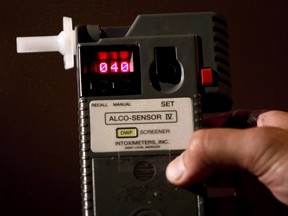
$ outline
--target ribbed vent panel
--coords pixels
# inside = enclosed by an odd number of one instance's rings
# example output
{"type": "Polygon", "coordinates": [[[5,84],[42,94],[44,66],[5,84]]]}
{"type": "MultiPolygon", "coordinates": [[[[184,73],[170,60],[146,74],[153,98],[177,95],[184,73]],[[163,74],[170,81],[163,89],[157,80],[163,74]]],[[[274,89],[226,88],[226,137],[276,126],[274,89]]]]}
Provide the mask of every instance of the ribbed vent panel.
{"type": "Polygon", "coordinates": [[[219,16],[214,16],[213,19],[214,24],[213,28],[214,34],[214,42],[215,60],[217,67],[217,71],[219,74],[219,82],[221,82],[224,84],[230,85],[230,71],[229,54],[228,31],[227,27],[228,27],[226,21],[219,16]]]}

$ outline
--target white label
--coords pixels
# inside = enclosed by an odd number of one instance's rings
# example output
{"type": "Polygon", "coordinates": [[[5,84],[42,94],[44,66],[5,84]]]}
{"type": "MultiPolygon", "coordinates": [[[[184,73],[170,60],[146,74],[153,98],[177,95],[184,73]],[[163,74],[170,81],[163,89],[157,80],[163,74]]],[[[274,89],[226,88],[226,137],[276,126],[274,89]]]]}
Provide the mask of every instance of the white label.
{"type": "Polygon", "coordinates": [[[173,110],[171,111],[156,111],[136,112],[128,112],[106,113],[105,116],[105,123],[108,125],[130,124],[142,124],[163,123],[176,123],[177,121],[177,111],[173,110]]]}
{"type": "Polygon", "coordinates": [[[90,118],[91,140],[91,150],[94,152],[110,152],[139,151],[180,150],[185,149],[189,142],[191,134],[194,129],[193,110],[192,102],[190,98],[162,98],[160,99],[147,99],[125,100],[99,100],[90,102],[90,118]]]}

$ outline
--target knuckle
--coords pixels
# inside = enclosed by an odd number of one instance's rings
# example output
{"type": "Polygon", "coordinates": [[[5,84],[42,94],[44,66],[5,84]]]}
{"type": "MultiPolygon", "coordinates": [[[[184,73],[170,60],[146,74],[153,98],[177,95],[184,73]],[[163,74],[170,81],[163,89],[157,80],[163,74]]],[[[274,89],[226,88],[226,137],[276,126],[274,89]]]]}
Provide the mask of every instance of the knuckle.
{"type": "Polygon", "coordinates": [[[205,149],[205,143],[207,143],[207,141],[208,133],[209,129],[203,129],[196,131],[192,134],[189,146],[188,147],[188,151],[191,153],[195,154],[195,156],[197,156],[204,155],[206,150],[205,149]]]}

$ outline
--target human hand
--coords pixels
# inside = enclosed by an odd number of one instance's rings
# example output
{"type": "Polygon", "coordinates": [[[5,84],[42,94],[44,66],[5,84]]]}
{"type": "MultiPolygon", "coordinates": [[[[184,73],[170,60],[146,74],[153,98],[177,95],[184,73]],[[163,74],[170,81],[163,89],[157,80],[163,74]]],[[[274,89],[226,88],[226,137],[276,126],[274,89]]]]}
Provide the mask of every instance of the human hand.
{"type": "MultiPolygon", "coordinates": [[[[247,170],[258,178],[272,193],[278,200],[287,205],[288,205],[288,113],[279,111],[271,111],[260,114],[256,121],[257,127],[242,129],[232,129],[224,128],[202,129],[193,133],[190,143],[186,150],[178,157],[168,165],[166,172],[167,179],[173,184],[178,185],[186,185],[201,181],[212,175],[216,170],[231,167],[235,167],[247,170]]],[[[212,122],[211,126],[218,125],[212,122]]],[[[221,124],[228,123],[223,121],[221,124]]]]}

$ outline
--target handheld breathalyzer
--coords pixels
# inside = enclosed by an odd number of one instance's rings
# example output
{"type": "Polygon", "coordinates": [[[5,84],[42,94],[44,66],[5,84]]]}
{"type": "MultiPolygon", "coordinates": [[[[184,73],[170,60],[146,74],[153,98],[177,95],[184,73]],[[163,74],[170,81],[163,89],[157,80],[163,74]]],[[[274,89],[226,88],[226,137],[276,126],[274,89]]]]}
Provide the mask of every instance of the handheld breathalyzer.
{"type": "Polygon", "coordinates": [[[166,180],[165,171],[167,164],[187,147],[192,132],[201,128],[201,117],[203,113],[230,110],[231,106],[227,22],[220,16],[211,12],[198,13],[139,15],[131,26],[109,27],[101,27],[97,25],[78,26],[74,29],[70,18],[64,17],[63,32],[55,36],[17,38],[18,52],[60,51],[64,56],[65,69],[73,68],[76,55],[78,90],[80,155],[81,171],[82,206],[83,216],[204,216],[205,187],[201,184],[185,188],[173,186],[166,180]]]}

